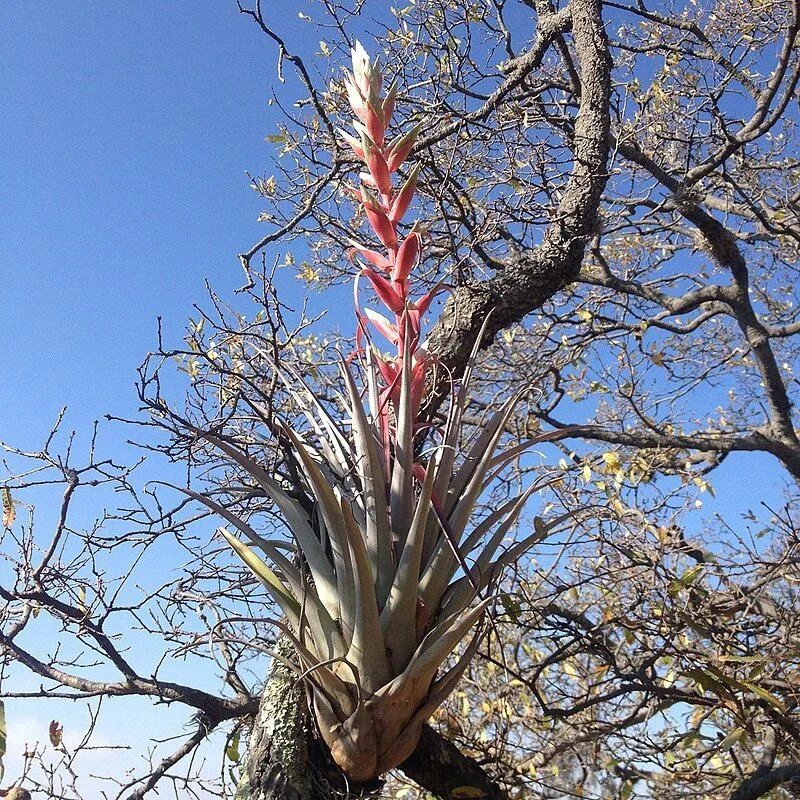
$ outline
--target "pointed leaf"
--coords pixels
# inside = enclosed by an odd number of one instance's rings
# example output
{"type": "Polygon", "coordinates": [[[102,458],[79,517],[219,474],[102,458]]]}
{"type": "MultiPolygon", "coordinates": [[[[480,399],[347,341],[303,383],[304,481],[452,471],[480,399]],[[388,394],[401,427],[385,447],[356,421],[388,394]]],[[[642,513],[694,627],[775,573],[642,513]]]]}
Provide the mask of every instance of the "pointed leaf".
{"type": "Polygon", "coordinates": [[[416,623],[420,569],[427,520],[431,504],[431,495],[435,474],[433,469],[429,469],[424,478],[407,539],[403,548],[389,597],[381,615],[381,623],[393,668],[397,674],[404,669],[417,646],[416,631],[416,623]]]}
{"type": "Polygon", "coordinates": [[[283,430],[292,443],[295,451],[299,457],[310,486],[319,505],[330,541],[331,550],[333,554],[341,617],[345,625],[350,622],[347,616],[354,606],[352,566],[347,543],[347,535],[340,505],[332,488],[314,460],[309,454],[305,446],[289,428],[284,426],[283,430]]]}
{"type": "Polygon", "coordinates": [[[345,524],[345,529],[352,559],[355,583],[354,590],[354,629],[352,641],[347,656],[347,661],[355,664],[360,673],[365,689],[372,692],[389,680],[391,672],[387,657],[379,619],[374,580],[365,545],[347,500],[343,498],[341,502],[341,511],[345,524]]]}
{"type": "Polygon", "coordinates": [[[268,565],[255,554],[253,550],[224,529],[220,528],[220,532],[237,555],[259,580],[283,611],[296,627],[299,625],[300,604],[283,585],[268,565]]]}
{"type": "Polygon", "coordinates": [[[334,572],[320,541],[312,529],[305,513],[299,505],[287,495],[273,479],[255,462],[240,451],[217,436],[207,434],[206,438],[228,455],[252,476],[278,508],[304,554],[321,600],[333,618],[338,616],[337,610],[339,605],[338,589],[334,572]]]}
{"type": "Polygon", "coordinates": [[[418,162],[414,167],[398,193],[393,200],[389,213],[389,219],[395,224],[401,221],[407,210],[413,198],[415,191],[421,166],[418,162]]]}
{"type": "Polygon", "coordinates": [[[342,365],[342,372],[348,392],[353,423],[353,434],[357,457],[357,469],[363,489],[366,520],[366,545],[375,578],[376,593],[379,605],[385,604],[394,576],[391,548],[391,535],[386,498],[386,478],[383,468],[381,454],[366,415],[351,374],[346,365],[342,365]]]}

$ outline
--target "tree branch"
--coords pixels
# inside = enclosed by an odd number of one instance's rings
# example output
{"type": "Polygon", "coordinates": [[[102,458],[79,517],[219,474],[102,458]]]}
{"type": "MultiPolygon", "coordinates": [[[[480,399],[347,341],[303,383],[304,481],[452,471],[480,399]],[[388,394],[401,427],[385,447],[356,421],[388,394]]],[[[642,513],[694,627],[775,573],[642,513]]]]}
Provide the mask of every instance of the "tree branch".
{"type": "Polygon", "coordinates": [[[473,797],[488,800],[507,800],[507,794],[493,781],[476,761],[465,755],[452,743],[428,726],[424,726],[419,744],[413,753],[401,766],[403,772],[422,787],[442,800],[454,800],[459,797],[473,797]],[[466,789],[475,790],[470,794],[466,794],[466,789]]]}
{"type": "Polygon", "coordinates": [[[800,776],[800,764],[787,765],[765,772],[758,771],[743,781],[731,795],[729,800],[756,800],[780,785],[800,776]]]}
{"type": "MultiPolygon", "coordinates": [[[[577,278],[588,239],[596,227],[601,196],[607,181],[607,164],[610,147],[609,99],[610,95],[610,56],[599,3],[594,0],[573,0],[570,4],[573,36],[581,72],[581,96],[573,134],[574,159],[570,177],[541,244],[533,250],[521,253],[507,264],[502,272],[487,280],[458,287],[447,300],[440,319],[430,334],[430,348],[454,376],[462,373],[484,320],[492,312],[482,346],[487,346],[499,331],[519,321],[577,278]]],[[[436,409],[443,399],[441,387],[429,400],[429,409],[436,409]]]]}

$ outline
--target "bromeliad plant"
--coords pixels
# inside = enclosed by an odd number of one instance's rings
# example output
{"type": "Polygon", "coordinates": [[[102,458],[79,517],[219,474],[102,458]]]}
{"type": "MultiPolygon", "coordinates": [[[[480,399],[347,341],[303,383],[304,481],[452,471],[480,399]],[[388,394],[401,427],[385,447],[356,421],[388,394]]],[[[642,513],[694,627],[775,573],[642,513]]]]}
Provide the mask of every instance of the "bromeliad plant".
{"type": "Polygon", "coordinates": [[[359,190],[350,188],[382,248],[354,242],[351,254],[391,317],[359,307],[356,279],[357,359],[363,374],[363,392],[345,361],[341,365],[348,420],[338,420],[289,366],[277,367],[285,385],[307,416],[311,435],[301,436],[283,424],[281,428],[291,445],[292,468],[301,477],[314,509],[311,515],[250,457],[220,437],[208,437],[247,472],[279,509],[302,554],[297,563],[233,513],[207,498],[203,500],[240,531],[247,543],[223,528],[223,535],[281,609],[286,621],[279,624],[293,643],[298,663],[293,666],[306,685],[319,729],[336,762],[353,782],[366,782],[397,766],[414,751],[424,723],[453,690],[478,646],[481,625],[500,572],[548,532],[539,519],[532,534],[500,552],[530,493],[529,489],[469,528],[477,501],[502,468],[534,441],[500,450],[504,429],[520,397],[511,397],[489,421],[465,453],[461,448],[463,415],[468,404],[473,357],[458,387],[454,386],[447,421],[427,456],[417,456],[422,438],[431,436],[419,418],[428,373],[435,359],[420,342],[421,321],[438,289],[412,300],[410,276],[421,255],[424,230],[415,224],[403,235],[402,221],[415,193],[420,166],[408,169],[398,190],[394,180],[411,152],[419,125],[388,143],[386,136],[398,90],[395,83],[383,97],[381,70],[358,43],[352,52],[354,73],[345,75],[356,135],[340,134],[365,166],[359,190]],[[396,348],[393,358],[380,354],[372,339],[376,332],[396,348]],[[452,662],[447,660],[472,631],[471,638],[452,662]]]}

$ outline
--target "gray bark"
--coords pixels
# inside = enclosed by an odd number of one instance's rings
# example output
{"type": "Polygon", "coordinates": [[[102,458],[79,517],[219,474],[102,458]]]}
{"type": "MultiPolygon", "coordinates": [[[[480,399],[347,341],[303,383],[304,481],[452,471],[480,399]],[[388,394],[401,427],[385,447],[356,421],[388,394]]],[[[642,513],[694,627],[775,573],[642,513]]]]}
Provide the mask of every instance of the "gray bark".
{"type": "MultiPolygon", "coordinates": [[[[262,695],[258,712],[254,721],[236,800],[321,800],[375,797],[380,790],[380,785],[356,788],[348,786],[347,781],[332,761],[322,741],[315,733],[313,720],[309,712],[306,693],[292,670],[278,658],[273,660],[262,695]]],[[[276,652],[282,659],[290,661],[294,658],[292,644],[282,635],[276,643],[276,652]]]]}
{"type": "MultiPolygon", "coordinates": [[[[243,771],[243,778],[237,791],[236,800],[313,800],[313,786],[308,768],[308,748],[309,722],[304,691],[289,667],[274,658],[251,734],[243,771]]],[[[276,645],[276,652],[284,658],[292,658],[291,644],[281,636],[276,645]]]]}

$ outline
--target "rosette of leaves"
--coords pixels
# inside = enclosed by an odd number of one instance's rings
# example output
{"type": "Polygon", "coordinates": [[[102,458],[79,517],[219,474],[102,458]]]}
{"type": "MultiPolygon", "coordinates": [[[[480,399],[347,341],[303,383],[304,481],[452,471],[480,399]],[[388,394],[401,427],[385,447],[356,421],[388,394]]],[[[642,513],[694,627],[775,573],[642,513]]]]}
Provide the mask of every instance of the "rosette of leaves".
{"type": "MultiPolygon", "coordinates": [[[[502,570],[548,534],[554,523],[537,522],[533,533],[502,549],[532,489],[505,502],[472,528],[469,523],[478,500],[505,465],[534,441],[500,449],[504,427],[519,398],[511,398],[491,419],[465,453],[460,448],[462,419],[469,396],[469,374],[462,382],[443,431],[443,440],[424,465],[414,460],[411,427],[411,390],[407,370],[402,379],[396,431],[387,470],[380,444],[380,426],[363,401],[348,367],[341,368],[348,391],[349,420],[337,421],[293,370],[284,367],[285,385],[306,411],[314,435],[301,437],[285,426],[281,429],[293,444],[292,467],[301,476],[316,511],[311,515],[249,456],[223,438],[207,437],[248,473],[280,511],[302,555],[301,567],[273,543],[265,540],[245,521],[212,500],[198,496],[237,529],[244,541],[223,527],[221,533],[283,612],[286,624],[279,623],[297,651],[296,672],[307,685],[319,730],[335,761],[354,782],[366,782],[401,764],[415,748],[423,725],[451,693],[476,650],[481,633],[473,631],[485,613],[502,570]],[[454,663],[441,668],[471,631],[472,635],[454,663]]],[[[367,394],[377,399],[379,372],[375,368],[367,373],[367,394]]]]}

